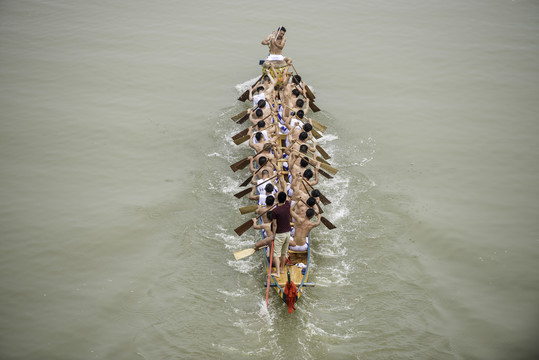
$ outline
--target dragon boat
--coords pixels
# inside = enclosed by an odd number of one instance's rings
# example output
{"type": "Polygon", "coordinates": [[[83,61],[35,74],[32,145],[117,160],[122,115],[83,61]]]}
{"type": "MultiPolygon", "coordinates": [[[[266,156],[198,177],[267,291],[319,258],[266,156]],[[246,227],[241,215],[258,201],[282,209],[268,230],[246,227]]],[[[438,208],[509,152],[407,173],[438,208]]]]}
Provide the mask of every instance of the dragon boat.
{"type": "MultiPolygon", "coordinates": [[[[263,259],[266,293],[266,304],[268,304],[268,295],[270,288],[273,288],[280,298],[288,305],[289,313],[295,310],[295,304],[304,293],[306,288],[314,286],[313,282],[308,282],[311,262],[311,233],[306,238],[306,245],[300,250],[288,250],[286,273],[277,278],[271,274],[277,271],[272,261],[273,243],[265,246],[259,252],[263,259]]],[[[271,108],[271,124],[283,123],[283,114],[284,109],[282,105],[283,95],[283,84],[293,76],[290,71],[291,66],[298,80],[296,87],[300,89],[303,95],[309,99],[309,107],[304,109],[305,113],[310,109],[314,112],[321,111],[314,103],[315,96],[306,84],[301,81],[294,66],[283,61],[265,61],[261,60],[262,74],[258,80],[237,99],[245,103],[250,97],[250,89],[264,84],[265,75],[269,74],[276,82],[274,104],[269,104],[271,108]]],[[[324,170],[334,175],[338,171],[326,161],[329,157],[321,147],[315,146],[321,156],[312,154],[312,159],[320,164],[319,172],[328,179],[333,177],[324,170]]],[[[287,159],[286,155],[276,161],[274,172],[288,175],[287,159]]],[[[276,137],[276,146],[280,149],[279,153],[284,154],[284,150],[288,147],[287,133],[279,133],[276,137]]],[[[322,195],[317,207],[321,211],[316,215],[321,217],[321,222],[330,229],[336,228],[333,224],[321,215],[322,210],[319,203],[327,204],[331,203],[322,195]]],[[[233,136],[234,141],[238,146],[252,137],[247,129],[233,136]]],[[[255,247],[235,252],[234,255],[237,260],[247,257],[255,253],[255,247]]],[[[324,132],[326,127],[313,119],[309,119],[313,127],[313,132],[318,139],[321,135],[317,131],[324,132]]],[[[246,110],[230,118],[237,123],[244,123],[249,117],[250,111],[246,110]]],[[[250,158],[245,158],[231,165],[232,170],[236,171],[245,167],[250,163],[250,158]]],[[[238,235],[242,234],[254,224],[251,218],[235,230],[238,235]]],[[[258,205],[251,205],[239,209],[242,214],[249,213],[258,209],[258,205]]],[[[239,199],[252,191],[250,187],[234,195],[239,199]]],[[[263,240],[266,234],[264,230],[260,230],[260,234],[263,240]]],[[[306,191],[314,190],[309,183],[310,189],[303,183],[306,191]]],[[[287,185],[290,190],[290,177],[287,176],[287,185]]],[[[248,178],[241,186],[246,186],[251,178],[248,178]]],[[[262,223],[262,214],[258,218],[258,224],[262,223]]],[[[293,220],[291,216],[291,226],[294,227],[293,220]]],[[[253,104],[252,109],[256,109],[257,105],[253,104]]],[[[258,185],[254,185],[255,190],[258,185]]],[[[287,191],[289,196],[291,191],[287,191]]]]}

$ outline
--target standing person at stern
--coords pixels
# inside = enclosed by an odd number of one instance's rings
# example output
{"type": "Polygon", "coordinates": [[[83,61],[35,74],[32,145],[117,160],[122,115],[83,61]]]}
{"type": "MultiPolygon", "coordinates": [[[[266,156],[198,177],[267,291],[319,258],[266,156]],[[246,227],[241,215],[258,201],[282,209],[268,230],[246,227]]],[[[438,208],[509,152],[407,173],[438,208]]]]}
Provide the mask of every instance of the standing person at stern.
{"type": "Polygon", "coordinates": [[[279,278],[281,274],[285,272],[285,264],[290,238],[291,225],[290,223],[291,219],[290,210],[290,203],[287,198],[287,193],[280,191],[277,196],[278,202],[278,206],[273,209],[272,216],[276,223],[274,241],[274,250],[272,255],[276,270],[272,275],[279,278]]]}

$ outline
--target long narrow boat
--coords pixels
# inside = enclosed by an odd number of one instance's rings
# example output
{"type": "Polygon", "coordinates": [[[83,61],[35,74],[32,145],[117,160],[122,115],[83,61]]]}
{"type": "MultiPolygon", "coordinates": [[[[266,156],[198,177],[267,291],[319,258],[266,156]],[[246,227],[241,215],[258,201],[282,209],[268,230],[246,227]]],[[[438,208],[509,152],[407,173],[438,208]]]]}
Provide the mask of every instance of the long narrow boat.
{"type": "MultiPolygon", "coordinates": [[[[274,289],[282,300],[288,305],[290,314],[294,309],[295,302],[302,296],[307,286],[314,286],[314,283],[308,283],[311,260],[311,233],[307,238],[307,245],[305,250],[301,251],[288,249],[287,272],[279,277],[271,275],[277,271],[272,265],[272,260],[270,257],[272,246],[266,247],[264,251],[260,251],[265,267],[265,278],[267,279],[264,285],[269,290],[270,287],[274,289]]],[[[282,88],[283,84],[283,80],[286,76],[290,65],[282,61],[274,62],[270,63],[261,61],[262,69],[262,76],[253,86],[262,81],[267,69],[274,80],[278,79],[276,88],[282,88]]],[[[275,122],[280,121],[283,125],[282,114],[283,108],[281,105],[283,93],[277,90],[276,103],[271,104],[275,109],[279,115],[274,116],[273,109],[271,117],[275,122]]],[[[315,112],[320,110],[314,104],[314,96],[305,83],[299,82],[298,86],[308,89],[307,93],[304,89],[304,94],[311,93],[307,95],[310,99],[309,108],[315,112]]],[[[277,169],[273,169],[278,173],[287,173],[286,159],[279,159],[277,162],[277,169]]],[[[286,149],[287,139],[287,133],[276,136],[278,146],[282,149],[286,149]]],[[[231,118],[236,122],[239,123],[246,120],[245,111],[231,118]]],[[[237,259],[244,257],[244,255],[236,256],[239,253],[250,254],[254,253],[254,249],[247,249],[247,252],[241,251],[234,253],[237,259]]],[[[242,137],[237,137],[233,140],[238,144],[244,142],[249,136],[244,134],[242,137]]],[[[249,97],[249,89],[237,99],[241,101],[246,101],[249,97]]],[[[313,120],[312,125],[324,132],[326,127],[313,120]]],[[[260,233],[263,239],[265,234],[262,230],[260,233]]],[[[242,232],[238,232],[239,227],[236,231],[240,236],[242,232]]],[[[248,222],[242,226],[249,226],[248,222]]],[[[304,110],[307,112],[308,108],[304,110]]]]}

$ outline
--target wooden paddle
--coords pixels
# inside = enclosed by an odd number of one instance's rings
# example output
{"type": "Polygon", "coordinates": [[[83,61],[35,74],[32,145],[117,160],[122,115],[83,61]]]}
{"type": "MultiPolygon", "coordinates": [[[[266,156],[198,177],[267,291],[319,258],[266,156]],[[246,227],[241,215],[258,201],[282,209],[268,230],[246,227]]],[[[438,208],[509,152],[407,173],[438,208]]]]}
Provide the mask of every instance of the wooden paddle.
{"type": "MultiPolygon", "coordinates": [[[[243,137],[243,136],[247,135],[250,128],[254,128],[258,125],[255,124],[255,125],[250,126],[233,136],[232,137],[233,140],[236,140],[243,137]]],[[[260,120],[264,121],[267,118],[273,114],[273,112],[262,119],[260,120]]],[[[269,127],[269,126],[265,128],[265,129],[269,127]]]]}
{"type": "MultiPolygon", "coordinates": [[[[249,157],[245,157],[247,158],[242,159],[235,163],[231,165],[230,164],[231,169],[235,172],[246,167],[250,162],[250,161],[249,157]]],[[[272,146],[270,143],[266,143],[263,148],[262,150],[255,154],[253,158],[265,151],[269,151],[270,150],[272,146]]]]}
{"type": "MultiPolygon", "coordinates": [[[[245,114],[241,119],[236,122],[238,124],[242,124],[250,118],[250,114],[245,114]]],[[[273,112],[272,113],[264,118],[264,119],[271,115],[273,112]]],[[[257,107],[258,106],[254,107],[257,108],[257,107]]]]}
{"type": "MultiPolygon", "coordinates": [[[[244,232],[251,228],[251,227],[253,224],[253,219],[250,219],[235,229],[233,230],[235,231],[237,235],[241,236],[244,232]]],[[[257,219],[261,217],[267,213],[269,211],[273,209],[276,205],[274,205],[256,218],[257,219]]]]}
{"type": "Polygon", "coordinates": [[[321,216],[321,222],[330,230],[334,229],[337,227],[332,223],[328,220],[328,219],[323,216],[321,216]]]}
{"type": "Polygon", "coordinates": [[[329,165],[331,164],[320,156],[316,155],[315,154],[315,159],[320,162],[322,163],[326,163],[325,164],[329,165]]]}
{"type": "Polygon", "coordinates": [[[247,156],[246,158],[242,159],[239,161],[231,165],[230,164],[231,169],[235,172],[246,167],[250,162],[250,160],[247,156]]]}
{"type": "Polygon", "coordinates": [[[242,215],[245,214],[253,212],[257,210],[258,206],[258,205],[254,204],[256,205],[251,205],[239,208],[239,210],[242,215]]]}
{"type": "MultiPolygon", "coordinates": [[[[314,101],[315,97],[316,98],[314,94],[312,92],[308,86],[309,85],[306,85],[304,81],[302,81],[307,93],[307,97],[308,97],[310,101],[314,101]]],[[[295,68],[293,64],[291,65],[298,76],[299,74],[295,68]]]]}
{"type": "MultiPolygon", "coordinates": [[[[267,282],[266,297],[266,307],[268,307],[269,299],[269,292],[271,277],[272,266],[273,258],[274,245],[274,241],[272,241],[271,245],[270,260],[269,265],[267,282]]],[[[280,271],[278,268],[277,271],[280,271]]]]}
{"type": "Polygon", "coordinates": [[[249,130],[255,126],[256,126],[255,124],[254,126],[248,127],[233,136],[232,135],[232,140],[236,140],[241,138],[247,135],[248,135],[249,130]]]}
{"type": "Polygon", "coordinates": [[[339,170],[326,163],[322,162],[320,162],[320,167],[327,171],[333,175],[335,175],[338,171],[339,170]]]}
{"type": "Polygon", "coordinates": [[[312,133],[316,140],[317,139],[318,139],[322,137],[322,135],[313,127],[311,130],[312,133]]]}
{"type": "MultiPolygon", "coordinates": [[[[235,260],[239,260],[247,257],[250,256],[256,252],[255,248],[250,248],[246,249],[235,252],[234,253],[235,260]]],[[[260,249],[267,248],[268,246],[269,245],[265,245],[259,248],[260,249]]]]}
{"type": "MultiPolygon", "coordinates": [[[[316,213],[316,210],[315,213],[316,215],[321,217],[320,218],[321,222],[330,230],[334,229],[337,227],[326,218],[320,215],[323,212],[321,207],[319,207],[320,211],[320,213],[316,213]]],[[[308,206],[304,201],[300,199],[301,202],[308,206]]]]}
{"type": "Polygon", "coordinates": [[[249,97],[249,90],[255,85],[262,80],[263,76],[262,74],[262,76],[241,95],[240,96],[238,99],[238,100],[243,102],[247,100],[249,97]]]}
{"type": "Polygon", "coordinates": [[[243,143],[248,140],[249,140],[250,136],[251,135],[246,135],[244,136],[243,136],[239,138],[233,140],[236,145],[239,145],[243,143]]]}
{"type": "Polygon", "coordinates": [[[252,191],[252,188],[247,188],[233,195],[235,196],[235,197],[239,199],[240,198],[241,198],[252,191]]]}
{"type": "Polygon", "coordinates": [[[238,121],[238,120],[247,114],[248,110],[243,110],[243,111],[232,117],[231,118],[234,122],[238,121]]]}
{"type": "Polygon", "coordinates": [[[319,112],[320,110],[314,102],[314,101],[311,100],[309,103],[309,108],[314,112],[319,112]]]}
{"type": "Polygon", "coordinates": [[[318,170],[321,175],[328,179],[333,179],[333,176],[332,176],[324,171],[325,170],[320,169],[318,170]]]}
{"type": "MultiPolygon", "coordinates": [[[[314,128],[323,133],[327,130],[327,126],[324,125],[313,119],[310,119],[312,123],[313,128],[314,128]]],[[[285,107],[290,110],[292,110],[292,108],[291,108],[285,104],[281,104],[285,107]]]]}
{"type": "MultiPolygon", "coordinates": [[[[323,176],[329,179],[332,179],[333,177],[324,171],[325,170],[319,169],[318,172],[323,176]]],[[[304,156],[308,159],[310,165],[313,166],[315,166],[309,161],[314,159],[310,159],[308,156],[304,156]]],[[[320,166],[322,166],[322,163],[320,163],[320,166]]],[[[301,153],[298,152],[300,155],[301,153]]],[[[294,151],[296,152],[298,151],[294,151]]]]}
{"type": "Polygon", "coordinates": [[[326,160],[331,158],[326,152],[320,145],[316,145],[316,149],[317,149],[324,159],[326,159],[326,160]]]}
{"type": "MultiPolygon", "coordinates": [[[[252,188],[252,187],[243,190],[234,195],[235,197],[240,198],[244,196],[248,193],[251,192],[252,188]]],[[[271,178],[269,178],[263,182],[257,185],[258,186],[263,184],[272,179],[276,177],[278,175],[275,175],[271,178]]],[[[260,167],[259,169],[261,169],[260,167]]]]}
{"type": "Polygon", "coordinates": [[[246,114],[239,120],[235,122],[238,124],[242,124],[249,119],[250,115],[251,114],[246,114]]]}
{"type": "MultiPolygon", "coordinates": [[[[327,205],[331,204],[331,201],[328,199],[320,192],[320,198],[321,202],[325,205],[327,205]]],[[[306,183],[313,191],[314,188],[310,183],[302,178],[303,179],[301,179],[304,185],[304,187],[306,183]]]]}
{"type": "Polygon", "coordinates": [[[311,119],[312,124],[314,128],[315,128],[319,131],[323,133],[327,130],[327,126],[324,125],[313,119],[311,119]]]}

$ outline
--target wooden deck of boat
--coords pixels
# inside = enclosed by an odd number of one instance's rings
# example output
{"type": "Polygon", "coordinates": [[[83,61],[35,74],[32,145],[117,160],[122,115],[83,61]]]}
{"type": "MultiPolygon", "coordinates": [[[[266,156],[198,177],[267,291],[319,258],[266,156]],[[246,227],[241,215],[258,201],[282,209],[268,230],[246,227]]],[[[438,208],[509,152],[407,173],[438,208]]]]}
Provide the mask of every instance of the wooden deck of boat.
{"type": "MultiPolygon", "coordinates": [[[[290,265],[289,267],[291,276],[291,280],[299,287],[302,281],[304,276],[302,273],[302,268],[295,266],[295,264],[302,263],[307,265],[307,251],[295,251],[289,250],[289,257],[290,265]]],[[[275,278],[280,287],[286,287],[287,278],[287,274],[286,272],[279,277],[280,278],[275,278]]],[[[273,267],[272,273],[276,271],[273,267]]]]}

